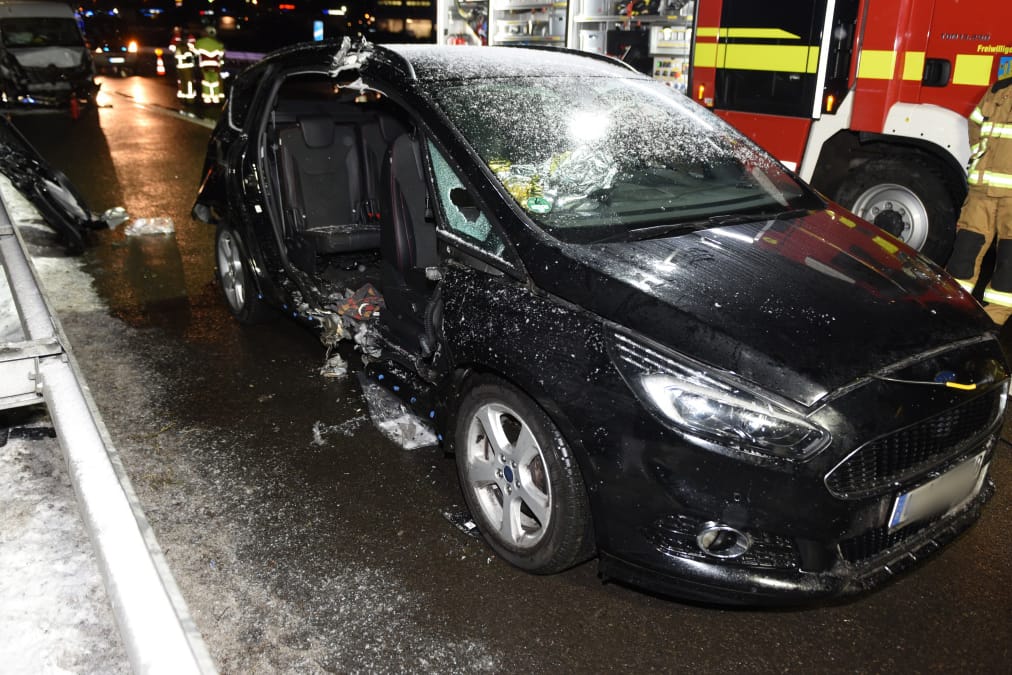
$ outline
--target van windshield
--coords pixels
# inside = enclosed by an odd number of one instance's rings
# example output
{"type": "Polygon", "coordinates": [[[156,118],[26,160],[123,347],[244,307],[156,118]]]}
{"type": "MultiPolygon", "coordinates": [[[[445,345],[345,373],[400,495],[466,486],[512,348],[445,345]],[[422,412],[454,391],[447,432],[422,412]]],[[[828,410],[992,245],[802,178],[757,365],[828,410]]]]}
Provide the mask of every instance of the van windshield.
{"type": "Polygon", "coordinates": [[[8,48],[29,47],[50,47],[54,46],[69,47],[78,47],[83,46],[83,39],[79,28],[74,19],[68,18],[40,17],[20,17],[0,20],[0,33],[3,37],[3,45],[8,48]]]}
{"type": "Polygon", "coordinates": [[[666,226],[683,223],[706,227],[727,222],[727,218],[772,217],[788,211],[823,208],[824,203],[779,164],[723,121],[662,84],[648,79],[563,76],[469,80],[463,84],[442,83],[432,95],[511,195],[536,224],[561,240],[580,243],[636,237],[640,232],[668,232],[666,226]]]}

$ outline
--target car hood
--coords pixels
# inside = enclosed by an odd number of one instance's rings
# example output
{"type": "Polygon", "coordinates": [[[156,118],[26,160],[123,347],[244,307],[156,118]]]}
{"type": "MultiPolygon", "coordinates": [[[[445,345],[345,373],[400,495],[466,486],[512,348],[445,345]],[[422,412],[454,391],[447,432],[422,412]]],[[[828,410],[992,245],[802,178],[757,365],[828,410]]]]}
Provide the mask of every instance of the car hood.
{"type": "Polygon", "coordinates": [[[771,392],[809,407],[840,387],[919,353],[994,329],[974,299],[942,271],[891,236],[843,211],[817,211],[798,218],[719,227],[650,241],[584,245],[562,244],[529,269],[540,287],[712,367],[737,374],[771,392]]]}

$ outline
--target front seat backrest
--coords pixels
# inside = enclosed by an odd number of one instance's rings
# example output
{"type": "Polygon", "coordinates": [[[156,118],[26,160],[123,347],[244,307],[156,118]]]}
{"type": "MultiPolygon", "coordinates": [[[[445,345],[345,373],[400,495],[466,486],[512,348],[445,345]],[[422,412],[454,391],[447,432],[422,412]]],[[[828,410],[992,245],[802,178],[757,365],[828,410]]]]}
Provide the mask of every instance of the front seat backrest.
{"type": "Polygon", "coordinates": [[[436,239],[434,225],[426,220],[427,206],[427,188],[418,143],[408,134],[402,134],[393,141],[383,165],[380,190],[381,216],[385,224],[380,242],[384,258],[392,264],[402,276],[408,276],[412,270],[435,264],[436,239]]]}

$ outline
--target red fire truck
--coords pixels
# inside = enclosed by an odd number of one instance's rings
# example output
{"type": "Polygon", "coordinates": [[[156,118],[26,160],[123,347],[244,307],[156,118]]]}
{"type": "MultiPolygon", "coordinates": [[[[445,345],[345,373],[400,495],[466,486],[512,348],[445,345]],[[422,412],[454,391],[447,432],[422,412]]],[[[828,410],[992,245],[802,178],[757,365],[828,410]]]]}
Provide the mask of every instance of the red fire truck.
{"type": "Polygon", "coordinates": [[[696,0],[689,91],[693,99],[714,110],[834,200],[942,263],[951,249],[959,209],[966,193],[965,169],[969,156],[966,119],[995,77],[1001,59],[1012,55],[1012,2],[1002,0],[696,0]]]}

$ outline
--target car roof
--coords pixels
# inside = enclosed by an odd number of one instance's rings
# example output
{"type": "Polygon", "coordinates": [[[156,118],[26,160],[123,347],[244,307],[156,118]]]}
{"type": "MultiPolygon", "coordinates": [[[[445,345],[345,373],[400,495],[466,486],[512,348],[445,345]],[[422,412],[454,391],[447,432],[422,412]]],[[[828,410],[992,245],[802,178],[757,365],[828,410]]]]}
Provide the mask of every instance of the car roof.
{"type": "Polygon", "coordinates": [[[423,82],[429,82],[526,77],[588,76],[595,77],[627,77],[649,79],[622,62],[605,56],[555,48],[546,49],[511,47],[443,46],[428,44],[397,44],[375,45],[365,42],[353,44],[348,38],[295,45],[272,52],[264,61],[283,64],[287,67],[317,67],[325,65],[331,68],[335,65],[334,58],[343,52],[349,57],[364,55],[355,65],[371,71],[377,67],[383,70],[391,69],[397,73],[396,77],[423,82]]]}
{"type": "Polygon", "coordinates": [[[443,46],[427,44],[388,44],[378,48],[397,55],[409,64],[416,79],[423,82],[499,78],[530,77],[589,76],[596,77],[639,77],[638,73],[622,62],[606,57],[554,48],[538,49],[513,47],[443,46]]]}

